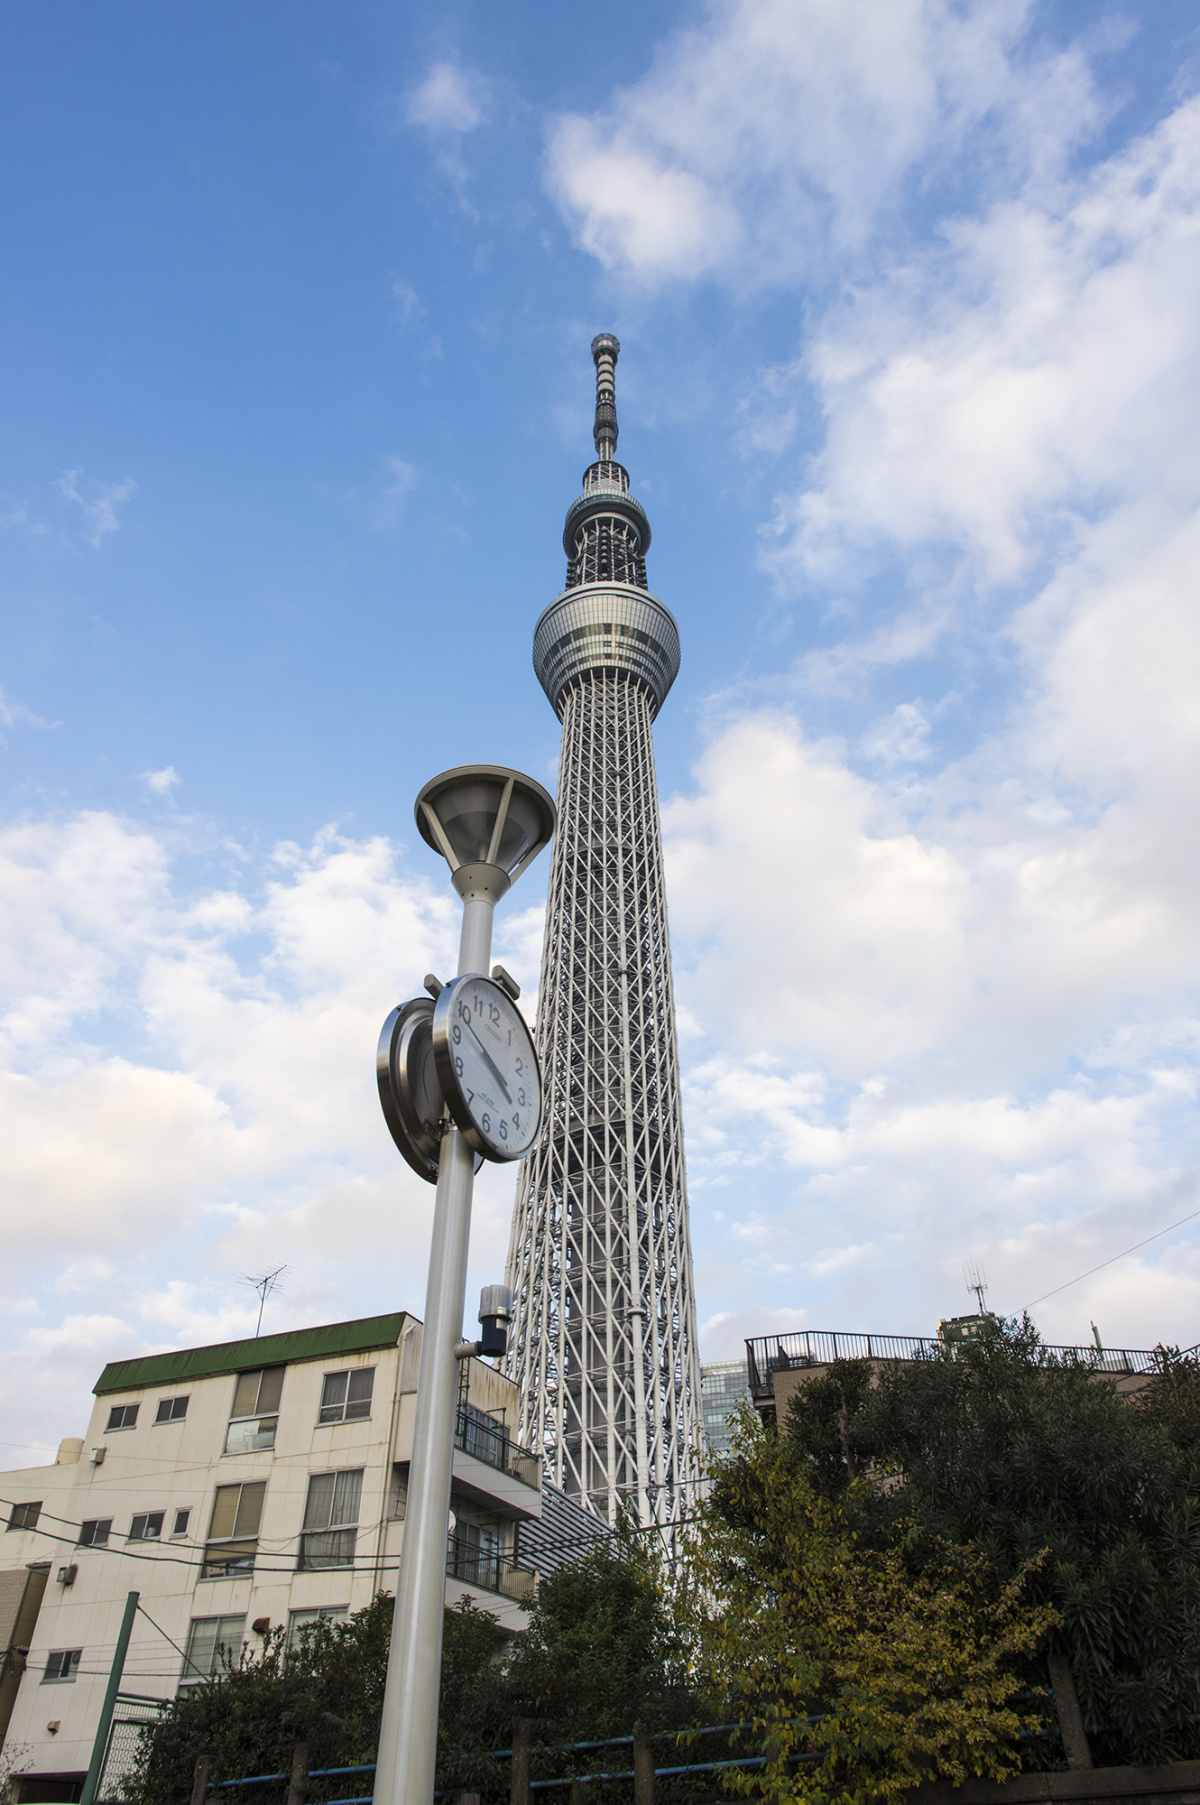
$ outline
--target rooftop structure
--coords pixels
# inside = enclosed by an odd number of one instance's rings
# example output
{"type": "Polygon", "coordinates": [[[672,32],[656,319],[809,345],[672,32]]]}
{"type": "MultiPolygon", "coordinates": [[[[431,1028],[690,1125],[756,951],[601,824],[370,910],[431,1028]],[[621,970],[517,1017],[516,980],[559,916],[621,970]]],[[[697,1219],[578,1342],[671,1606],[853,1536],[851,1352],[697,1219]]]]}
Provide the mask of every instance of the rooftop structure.
{"type": "MultiPolygon", "coordinates": [[[[813,1377],[835,1360],[908,1361],[932,1358],[952,1347],[978,1338],[979,1317],[949,1319],[938,1326],[942,1332],[937,1339],[917,1337],[807,1330],[746,1339],[749,1388],[752,1401],[762,1415],[780,1415],[796,1388],[806,1378],[813,1377]]],[[[1078,1358],[1099,1376],[1111,1377],[1122,1394],[1141,1390],[1155,1370],[1155,1350],[1104,1349],[1093,1343],[1077,1347],[1049,1347],[1048,1353],[1078,1358]]]]}

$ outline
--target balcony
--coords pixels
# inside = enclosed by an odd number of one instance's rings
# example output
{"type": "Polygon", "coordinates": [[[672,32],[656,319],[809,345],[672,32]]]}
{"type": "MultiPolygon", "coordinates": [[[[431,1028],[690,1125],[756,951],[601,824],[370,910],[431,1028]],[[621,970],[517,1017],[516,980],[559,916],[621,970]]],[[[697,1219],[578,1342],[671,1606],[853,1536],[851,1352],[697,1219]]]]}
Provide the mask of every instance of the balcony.
{"type": "Polygon", "coordinates": [[[468,1404],[459,1409],[454,1443],[460,1450],[498,1471],[508,1474],[534,1489],[540,1489],[541,1459],[537,1454],[519,1447],[504,1426],[468,1404]]]}
{"type": "Polygon", "coordinates": [[[456,1536],[448,1540],[446,1570],[447,1577],[506,1597],[520,1603],[531,1602],[537,1586],[537,1573],[517,1566],[500,1554],[456,1536]]]}

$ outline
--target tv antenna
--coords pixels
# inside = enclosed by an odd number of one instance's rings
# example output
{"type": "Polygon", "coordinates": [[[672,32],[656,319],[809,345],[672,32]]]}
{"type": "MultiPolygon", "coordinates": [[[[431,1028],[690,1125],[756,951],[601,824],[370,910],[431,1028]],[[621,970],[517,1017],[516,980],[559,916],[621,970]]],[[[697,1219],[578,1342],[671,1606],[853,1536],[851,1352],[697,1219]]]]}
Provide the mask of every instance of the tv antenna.
{"type": "Polygon", "coordinates": [[[266,1300],[274,1292],[283,1288],[281,1281],[284,1275],[292,1271],[289,1265],[285,1264],[273,1270],[257,1276],[242,1274],[242,1281],[250,1285],[259,1295],[260,1301],[255,1334],[255,1338],[259,1337],[266,1300]]]}
{"type": "Polygon", "coordinates": [[[986,1305],[987,1282],[983,1267],[974,1261],[964,1266],[964,1277],[967,1290],[976,1296],[978,1307],[978,1312],[981,1316],[987,1314],[986,1305]]]}

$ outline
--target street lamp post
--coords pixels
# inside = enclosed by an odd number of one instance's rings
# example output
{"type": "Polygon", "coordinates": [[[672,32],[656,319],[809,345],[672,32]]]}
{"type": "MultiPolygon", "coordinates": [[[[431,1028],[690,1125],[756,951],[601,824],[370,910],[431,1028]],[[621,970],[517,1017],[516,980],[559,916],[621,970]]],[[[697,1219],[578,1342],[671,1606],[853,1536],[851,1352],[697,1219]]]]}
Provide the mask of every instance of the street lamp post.
{"type": "MultiPolygon", "coordinates": [[[[457,1389],[456,1369],[464,1309],[475,1154],[500,1160],[515,1156],[506,1146],[499,1149],[492,1117],[484,1113],[478,1123],[455,1088],[450,1036],[459,1030],[435,1019],[431,1033],[443,1043],[439,1071],[448,1090],[446,1104],[459,1125],[443,1123],[436,1172],[437,1187],[404,1529],[374,1789],[374,1805],[433,1805],[447,1548],[457,1389]]],[[[499,991],[488,979],[494,907],[552,837],[555,820],[554,802],[540,784],[508,768],[479,765],[456,768],[426,783],[416,800],[416,821],[423,838],[446,857],[463,912],[456,986],[468,975],[499,991]]],[[[534,1122],[511,1115],[514,1148],[531,1146],[540,1120],[540,1089],[534,1122]]],[[[502,1070],[475,1033],[506,1110],[514,1100],[502,1070]]],[[[450,998],[438,998],[438,1008],[446,1017],[450,998]]],[[[438,1087],[427,1075],[426,1089],[438,1087]]]]}

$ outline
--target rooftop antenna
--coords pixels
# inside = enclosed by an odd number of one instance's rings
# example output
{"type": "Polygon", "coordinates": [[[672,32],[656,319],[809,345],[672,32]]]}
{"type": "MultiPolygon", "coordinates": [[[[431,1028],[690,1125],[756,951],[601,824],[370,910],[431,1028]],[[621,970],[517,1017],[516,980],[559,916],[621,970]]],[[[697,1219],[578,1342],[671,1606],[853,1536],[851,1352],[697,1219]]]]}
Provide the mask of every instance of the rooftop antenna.
{"type": "Polygon", "coordinates": [[[291,1271],[290,1265],[285,1264],[274,1270],[257,1276],[242,1274],[242,1281],[250,1285],[259,1294],[260,1302],[258,1316],[255,1332],[255,1338],[259,1337],[266,1299],[276,1291],[283,1288],[281,1282],[283,1276],[291,1271]]]}
{"type": "Polygon", "coordinates": [[[987,1314],[986,1305],[987,1282],[983,1268],[977,1262],[971,1262],[963,1268],[966,1288],[976,1296],[978,1307],[978,1312],[981,1316],[987,1314]]]}

